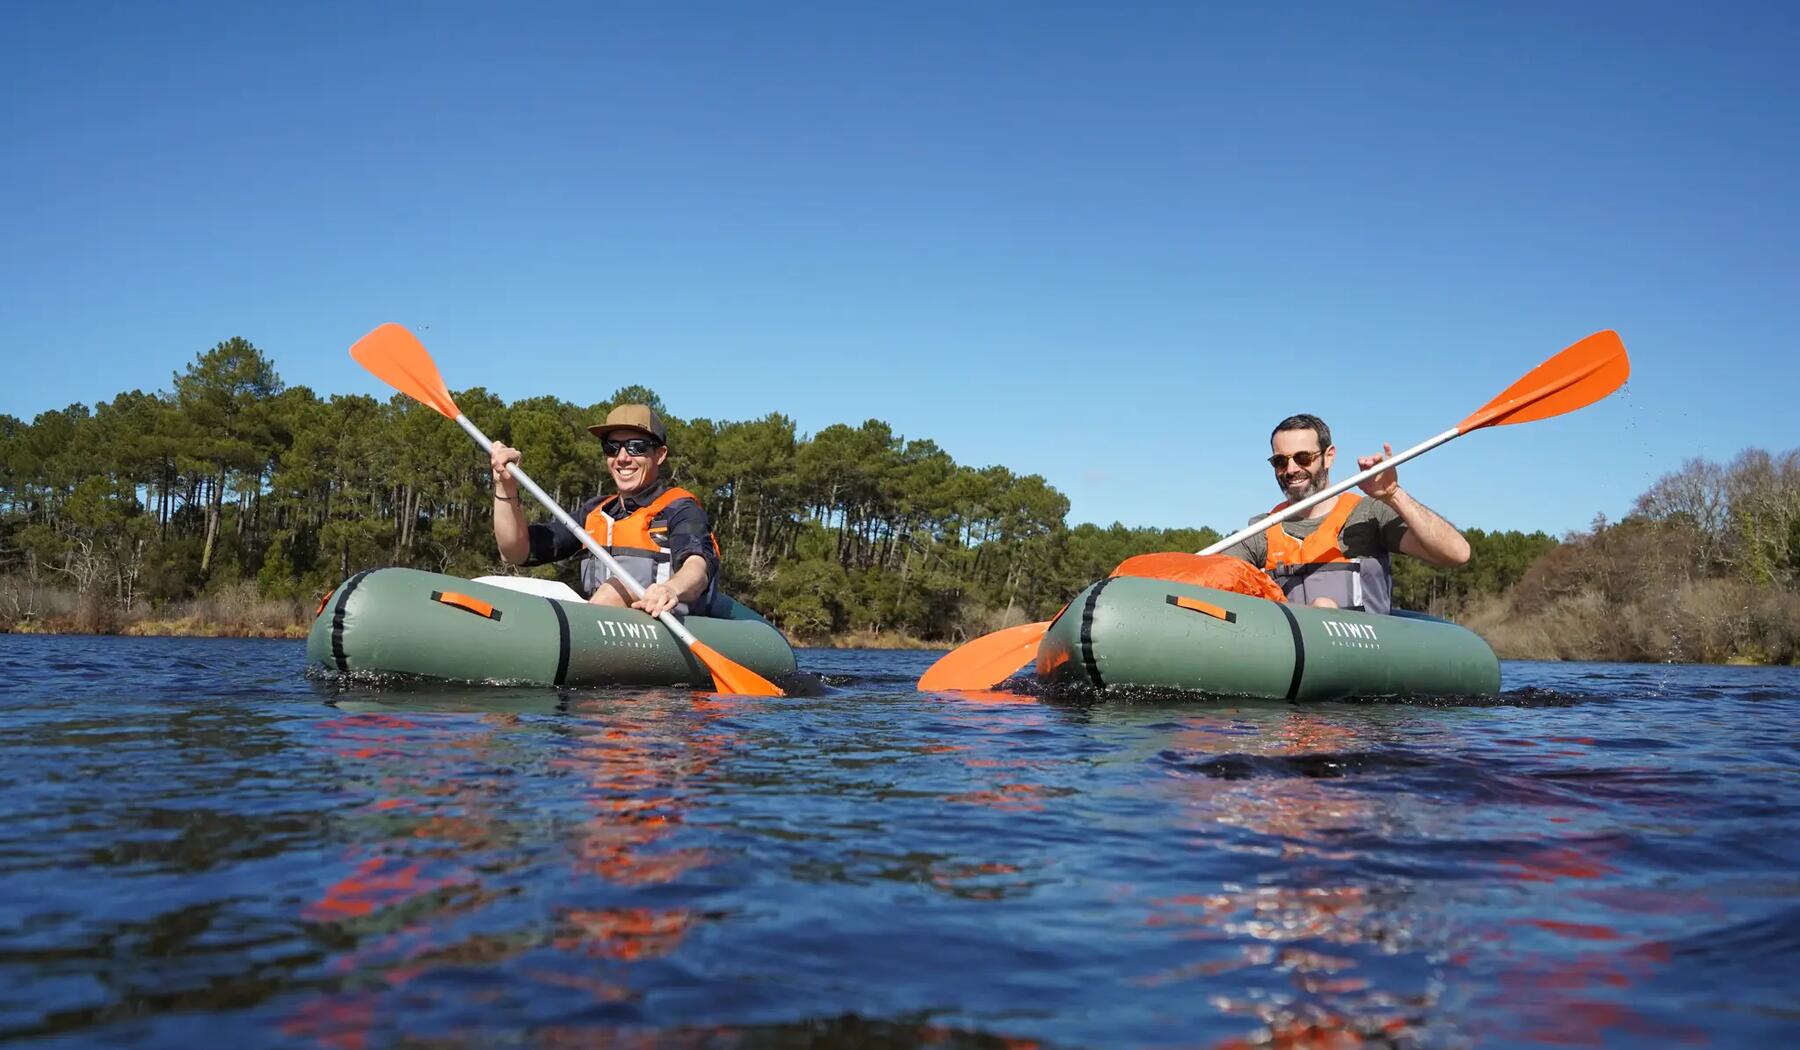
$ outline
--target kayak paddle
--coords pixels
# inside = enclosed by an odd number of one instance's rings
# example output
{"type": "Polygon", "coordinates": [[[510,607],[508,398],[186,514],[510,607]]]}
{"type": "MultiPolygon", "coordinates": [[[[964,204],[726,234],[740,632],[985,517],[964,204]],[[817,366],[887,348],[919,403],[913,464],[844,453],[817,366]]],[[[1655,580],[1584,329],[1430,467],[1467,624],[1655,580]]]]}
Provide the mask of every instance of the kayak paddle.
{"type": "MultiPolygon", "coordinates": [[[[457,408],[430,354],[410,331],[398,324],[389,323],[379,326],[352,345],[351,356],[369,371],[395,389],[456,422],[483,450],[491,452],[492,442],[457,408]]],[[[783,692],[775,685],[698,640],[671,611],[657,617],[711,673],[718,692],[757,696],[783,696],[783,692]]],[[[511,474],[609,569],[635,598],[641,598],[645,587],[622,570],[610,554],[514,463],[511,474]]]]}
{"type": "MultiPolygon", "coordinates": [[[[1212,555],[1453,439],[1482,428],[1528,422],[1565,414],[1596,402],[1619,388],[1629,376],[1629,360],[1618,333],[1606,329],[1575,343],[1539,365],[1452,428],[1269,515],[1197,553],[1212,555]]],[[[1051,621],[1015,626],[977,638],[946,654],[933,664],[917,683],[920,690],[982,690],[997,686],[1032,658],[1051,621]]]]}

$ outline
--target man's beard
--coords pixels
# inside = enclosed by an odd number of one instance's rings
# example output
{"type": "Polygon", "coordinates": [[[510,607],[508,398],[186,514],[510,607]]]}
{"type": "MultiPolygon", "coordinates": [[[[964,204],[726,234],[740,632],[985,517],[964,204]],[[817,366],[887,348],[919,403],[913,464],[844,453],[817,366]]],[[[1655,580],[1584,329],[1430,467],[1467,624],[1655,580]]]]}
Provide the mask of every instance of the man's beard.
{"type": "Polygon", "coordinates": [[[1328,468],[1321,468],[1309,472],[1310,476],[1309,480],[1302,483],[1297,490],[1291,487],[1284,481],[1282,485],[1282,490],[1290,503],[1299,501],[1324,489],[1330,485],[1328,468]]]}

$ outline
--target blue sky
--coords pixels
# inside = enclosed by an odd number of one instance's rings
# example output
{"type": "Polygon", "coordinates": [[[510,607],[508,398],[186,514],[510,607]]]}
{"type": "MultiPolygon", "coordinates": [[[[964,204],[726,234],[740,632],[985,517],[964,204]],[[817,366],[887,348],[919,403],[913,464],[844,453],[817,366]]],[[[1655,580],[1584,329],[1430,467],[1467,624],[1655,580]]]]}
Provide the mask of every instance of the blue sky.
{"type": "Polygon", "coordinates": [[[354,338],[390,319],[419,331],[453,387],[484,385],[509,399],[551,392],[585,404],[631,381],[653,386],[679,415],[742,420],[782,411],[807,431],[873,417],[941,444],[962,462],[1043,474],[1072,500],[1071,521],[1234,526],[1279,498],[1263,456],[1273,421],[1295,410],[1324,415],[1345,455],[1417,442],[1447,428],[1544,358],[1601,327],[1622,332],[1635,369],[1627,390],[1579,414],[1469,435],[1401,469],[1403,484],[1461,525],[1562,531],[1626,512],[1636,494],[1689,457],[1793,447],[1800,150],[1800,9],[1778,4],[1245,5],[1016,3],[575,5],[74,3],[10,6],[0,39],[0,295],[1,412],[22,416],[135,388],[160,389],[201,350],[240,334],[271,355],[285,381],[327,393],[386,392],[346,356],[354,338]]]}

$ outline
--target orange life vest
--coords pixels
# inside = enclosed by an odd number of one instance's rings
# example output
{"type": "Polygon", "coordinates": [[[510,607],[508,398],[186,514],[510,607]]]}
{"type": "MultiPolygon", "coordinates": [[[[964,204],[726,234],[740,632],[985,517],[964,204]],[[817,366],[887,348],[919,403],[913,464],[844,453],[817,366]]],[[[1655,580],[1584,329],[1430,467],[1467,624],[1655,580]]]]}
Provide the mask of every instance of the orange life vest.
{"type": "MultiPolygon", "coordinates": [[[[655,499],[617,520],[607,513],[608,508],[623,505],[617,493],[602,500],[588,515],[583,527],[619,564],[622,569],[642,586],[666,581],[674,574],[667,525],[657,525],[656,518],[676,502],[685,498],[699,505],[697,497],[687,490],[671,486],[655,499]]],[[[612,574],[598,558],[589,558],[582,567],[583,584],[590,594],[612,574]]],[[[709,534],[707,538],[716,558],[719,551],[716,538],[709,534]]],[[[696,607],[704,611],[711,601],[704,601],[696,607]]],[[[683,602],[676,610],[684,614],[687,610],[683,602]]],[[[709,582],[709,591],[717,585],[715,579],[709,582]]]]}
{"type": "MultiPolygon", "coordinates": [[[[1351,492],[1338,495],[1336,504],[1314,532],[1301,541],[1288,534],[1279,522],[1265,530],[1266,550],[1264,568],[1272,572],[1285,565],[1291,566],[1352,561],[1343,552],[1338,542],[1342,528],[1361,497],[1351,492]]],[[[1275,513],[1290,505],[1290,501],[1284,501],[1271,509],[1270,513],[1275,513]]]]}
{"type": "MultiPolygon", "coordinates": [[[[653,501],[640,507],[623,518],[615,519],[606,512],[608,508],[622,503],[616,493],[601,501],[589,514],[584,524],[586,531],[614,555],[629,551],[667,560],[669,551],[665,526],[654,526],[654,519],[679,499],[688,499],[699,505],[698,498],[685,489],[671,486],[653,501]]],[[[716,540],[709,536],[716,554],[718,550],[716,540]]]]}
{"type": "MultiPolygon", "coordinates": [[[[1383,614],[1391,612],[1392,575],[1387,553],[1350,557],[1343,550],[1341,536],[1343,528],[1362,497],[1345,492],[1315,530],[1302,541],[1288,534],[1279,523],[1266,530],[1265,569],[1292,602],[1305,605],[1327,598],[1338,607],[1383,614]]],[[[1290,505],[1286,501],[1271,510],[1276,512],[1290,505]]]]}

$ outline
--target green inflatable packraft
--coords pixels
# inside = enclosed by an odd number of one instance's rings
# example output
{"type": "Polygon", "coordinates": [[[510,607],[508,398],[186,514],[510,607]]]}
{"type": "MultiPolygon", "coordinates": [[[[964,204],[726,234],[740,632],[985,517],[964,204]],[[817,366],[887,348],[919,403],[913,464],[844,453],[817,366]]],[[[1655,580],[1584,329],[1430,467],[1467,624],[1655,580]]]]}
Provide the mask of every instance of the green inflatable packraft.
{"type": "Polygon", "coordinates": [[[1224,696],[1300,700],[1372,696],[1443,695],[1476,696],[1497,694],[1500,684],[1498,659],[1482,638],[1450,622],[1418,614],[1383,615],[1299,606],[1194,585],[1139,577],[1115,577],[1095,583],[1076,596],[1052,624],[1039,647],[1035,669],[1049,684],[1112,692],[1136,688],[1190,691],[1224,696]]]}
{"type": "MultiPolygon", "coordinates": [[[[508,586],[404,568],[382,568],[352,576],[327,596],[308,635],[308,663],[342,674],[391,674],[462,681],[577,686],[622,685],[712,685],[712,675],[658,621],[637,610],[590,605],[559,584],[539,594],[514,589],[541,581],[508,581],[508,586]],[[546,596],[553,590],[576,600],[546,596]]],[[[720,596],[707,616],[690,615],[682,621],[700,641],[767,679],[793,673],[796,665],[791,647],[774,627],[735,600],[720,596]]]]}

